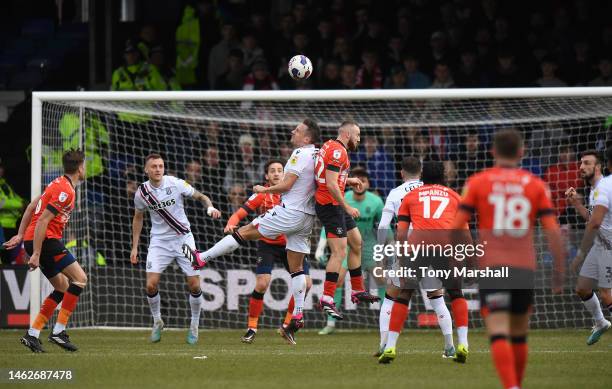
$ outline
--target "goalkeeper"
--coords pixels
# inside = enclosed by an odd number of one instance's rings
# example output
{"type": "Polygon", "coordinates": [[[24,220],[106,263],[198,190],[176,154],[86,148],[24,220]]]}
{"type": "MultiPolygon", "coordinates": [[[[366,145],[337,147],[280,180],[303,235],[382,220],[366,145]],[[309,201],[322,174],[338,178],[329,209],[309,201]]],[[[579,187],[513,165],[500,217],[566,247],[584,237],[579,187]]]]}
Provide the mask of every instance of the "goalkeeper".
{"type": "MultiPolygon", "coordinates": [[[[355,190],[346,192],[345,199],[350,206],[358,209],[361,215],[355,220],[363,241],[362,254],[362,266],[365,271],[369,272],[374,268],[376,263],[373,259],[373,247],[377,242],[376,227],[381,217],[384,204],[382,199],[376,194],[368,190],[370,186],[369,176],[366,170],[360,166],[352,170],[352,176],[358,178],[362,181],[363,185],[360,191],[355,190]]],[[[338,285],[334,297],[334,302],[338,308],[342,300],[343,291],[342,284],[345,277],[347,266],[347,258],[345,257],[339,274],[338,285]]],[[[320,263],[324,264],[328,261],[325,252],[325,248],[327,244],[326,234],[324,229],[322,229],[320,238],[315,255],[315,257],[320,263]]],[[[335,330],[335,319],[328,316],[327,323],[325,327],[319,331],[320,335],[332,334],[335,330]]],[[[379,295],[383,299],[385,291],[384,279],[376,280],[379,295]]]]}

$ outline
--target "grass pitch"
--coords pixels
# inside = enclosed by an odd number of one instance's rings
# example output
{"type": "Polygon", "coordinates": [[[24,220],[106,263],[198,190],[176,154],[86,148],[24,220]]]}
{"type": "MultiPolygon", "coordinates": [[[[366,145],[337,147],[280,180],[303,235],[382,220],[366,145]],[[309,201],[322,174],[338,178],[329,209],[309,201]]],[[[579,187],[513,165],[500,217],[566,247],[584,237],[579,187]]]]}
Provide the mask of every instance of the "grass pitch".
{"type": "MultiPolygon", "coordinates": [[[[165,331],[159,344],[148,343],[149,331],[70,330],[71,340],[81,348],[77,353],[67,353],[46,341],[47,330],[41,335],[47,354],[33,354],[18,342],[24,331],[0,330],[0,368],[25,369],[73,369],[75,387],[123,387],[226,388],[266,389],[277,388],[351,388],[497,388],[501,387],[491,363],[486,336],[480,331],[472,331],[470,338],[470,356],[467,364],[461,365],[441,358],[443,341],[439,331],[406,330],[398,343],[398,358],[391,365],[379,365],[372,354],[377,348],[378,336],[376,332],[340,332],[322,337],[313,332],[305,331],[298,333],[298,346],[289,346],[272,330],[260,330],[254,343],[249,345],[240,343],[241,331],[201,331],[199,344],[193,347],[185,343],[186,331],[165,331]]],[[[609,388],[611,375],[609,366],[612,359],[612,334],[607,334],[594,346],[586,346],[587,330],[544,330],[529,332],[530,353],[524,388],[609,388]]],[[[67,385],[46,383],[25,385],[35,387],[67,385]]]]}

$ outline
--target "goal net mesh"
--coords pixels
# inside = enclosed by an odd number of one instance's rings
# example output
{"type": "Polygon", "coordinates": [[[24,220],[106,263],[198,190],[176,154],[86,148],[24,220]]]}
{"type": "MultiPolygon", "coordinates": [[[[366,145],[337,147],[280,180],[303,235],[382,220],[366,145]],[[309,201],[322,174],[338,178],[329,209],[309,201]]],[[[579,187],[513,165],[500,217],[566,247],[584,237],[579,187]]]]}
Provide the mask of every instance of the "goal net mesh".
{"type": "MultiPolygon", "coordinates": [[[[86,150],[88,180],[78,188],[78,201],[64,238],[86,270],[90,281],[71,323],[76,326],[149,327],[152,321],[145,295],[145,265],[149,227],[145,221],[140,248],[140,264],[130,265],[131,225],[134,209],[133,198],[138,185],[146,179],[143,169],[144,157],[153,151],[163,155],[167,173],[185,179],[197,189],[210,197],[223,214],[221,221],[209,219],[200,203],[186,199],[186,210],[198,248],[203,251],[223,237],[223,228],[229,217],[249,197],[253,185],[263,183],[263,165],[271,158],[287,159],[291,152],[290,131],[307,116],[319,122],[324,140],[334,137],[339,123],[347,117],[356,120],[363,131],[360,151],[351,155],[352,166],[364,165],[371,177],[371,186],[384,200],[389,190],[400,184],[399,165],[404,156],[414,155],[422,158],[446,161],[448,185],[459,192],[467,176],[493,163],[489,151],[493,134],[498,129],[512,127],[520,129],[526,138],[526,153],[522,166],[549,182],[571,258],[581,238],[584,224],[574,210],[565,203],[563,193],[570,186],[578,186],[583,198],[588,198],[588,189],[577,173],[579,153],[588,149],[604,151],[612,113],[612,97],[565,97],[561,98],[480,99],[369,101],[162,101],[140,102],[112,101],[45,101],[42,107],[43,187],[61,173],[61,152],[71,147],[81,146],[86,150]]],[[[256,251],[253,243],[214,261],[202,271],[202,287],[205,301],[201,318],[201,328],[240,328],[246,326],[248,299],[255,284],[256,251]]],[[[562,295],[552,295],[546,285],[538,289],[532,324],[538,328],[583,327],[592,325],[588,314],[572,290],[573,279],[569,279],[562,295]]],[[[187,285],[179,268],[174,264],[163,273],[160,288],[163,319],[169,327],[187,327],[190,316],[187,285]]],[[[282,321],[290,295],[288,288],[289,276],[280,264],[273,270],[271,287],[264,297],[265,308],[259,322],[261,327],[277,327],[282,321]]],[[[347,318],[337,326],[349,329],[374,328],[378,325],[378,304],[357,307],[351,304],[348,292],[340,308],[347,318]]],[[[324,269],[311,255],[309,259],[314,286],[306,297],[306,317],[309,328],[323,326],[325,318],[314,306],[323,289],[324,269]]],[[[435,325],[429,314],[434,312],[421,294],[413,298],[408,327],[435,325]]],[[[538,276],[547,285],[552,260],[544,244],[538,247],[538,276]]],[[[476,290],[465,290],[470,309],[470,326],[482,327],[476,290]]],[[[367,276],[366,283],[376,294],[376,284],[367,276]]],[[[319,237],[318,228],[313,234],[313,252],[319,237]]],[[[42,295],[49,292],[49,285],[43,284],[42,295]]]]}

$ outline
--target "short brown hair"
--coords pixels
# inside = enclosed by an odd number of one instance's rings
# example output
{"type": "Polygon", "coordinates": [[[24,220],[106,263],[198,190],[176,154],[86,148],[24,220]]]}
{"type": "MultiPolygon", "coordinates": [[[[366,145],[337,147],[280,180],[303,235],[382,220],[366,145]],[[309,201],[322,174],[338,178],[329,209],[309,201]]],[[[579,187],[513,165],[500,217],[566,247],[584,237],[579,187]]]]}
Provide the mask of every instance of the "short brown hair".
{"type": "Polygon", "coordinates": [[[360,166],[358,166],[351,170],[351,177],[364,177],[368,179],[369,181],[369,175],[367,171],[364,167],[360,166]]]}
{"type": "Polygon", "coordinates": [[[580,159],[587,156],[594,156],[596,161],[595,163],[603,166],[603,158],[602,154],[599,151],[592,149],[584,151],[580,155],[580,159]]]}
{"type": "Polygon", "coordinates": [[[319,126],[315,120],[308,118],[306,118],[303,122],[304,125],[306,125],[308,134],[310,138],[311,143],[315,144],[319,142],[320,136],[320,130],[319,126]]]}
{"type": "Polygon", "coordinates": [[[402,166],[402,170],[409,174],[414,175],[420,174],[421,173],[422,165],[420,159],[416,157],[412,156],[408,156],[403,158],[401,165],[402,166]]]}
{"type": "Polygon", "coordinates": [[[278,163],[279,164],[284,167],[284,163],[279,159],[272,159],[268,161],[267,161],[264,167],[264,174],[268,174],[268,170],[272,164],[278,163]]]}
{"type": "Polygon", "coordinates": [[[154,159],[163,159],[163,157],[158,153],[150,153],[150,154],[146,156],[145,161],[145,165],[147,164],[149,160],[154,159]]]}
{"type": "Polygon", "coordinates": [[[63,169],[65,174],[73,174],[77,172],[80,166],[84,163],[85,159],[85,155],[83,151],[78,149],[69,149],[63,153],[62,160],[63,169]]]}
{"type": "Polygon", "coordinates": [[[493,143],[495,152],[498,157],[507,158],[518,158],[520,150],[523,146],[523,138],[520,132],[512,127],[507,129],[503,129],[497,132],[494,137],[493,143]]]}

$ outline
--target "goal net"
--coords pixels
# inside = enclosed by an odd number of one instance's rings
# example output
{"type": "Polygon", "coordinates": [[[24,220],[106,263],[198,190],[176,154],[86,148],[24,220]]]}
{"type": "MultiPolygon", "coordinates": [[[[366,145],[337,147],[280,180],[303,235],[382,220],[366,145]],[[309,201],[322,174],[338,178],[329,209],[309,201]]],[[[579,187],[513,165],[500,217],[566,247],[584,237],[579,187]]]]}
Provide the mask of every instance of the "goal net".
{"type": "MultiPolygon", "coordinates": [[[[400,184],[399,165],[404,156],[446,161],[448,185],[459,192],[467,176],[492,164],[489,149],[494,131],[512,126],[523,131],[527,145],[523,166],[549,183],[571,257],[582,236],[584,224],[574,210],[565,203],[563,192],[570,186],[577,186],[583,198],[588,198],[588,189],[577,173],[580,152],[590,149],[603,151],[609,138],[612,110],[612,88],[401,91],[262,92],[92,93],[35,93],[33,109],[33,190],[41,192],[50,180],[61,174],[61,152],[76,145],[86,150],[88,179],[78,190],[77,205],[64,238],[86,270],[90,280],[71,323],[78,326],[148,327],[152,322],[145,294],[145,263],[149,228],[145,223],[140,248],[140,264],[130,265],[131,223],[134,210],[133,197],[138,185],[146,179],[143,169],[145,155],[158,151],[165,159],[167,174],[181,177],[210,197],[223,214],[221,221],[209,219],[200,204],[186,199],[186,209],[199,250],[204,250],[223,237],[223,228],[230,215],[250,196],[252,185],[263,183],[263,164],[273,158],[286,160],[291,152],[290,131],[307,116],[316,120],[322,128],[324,140],[333,138],[340,122],[349,117],[358,122],[363,133],[359,152],[351,154],[352,166],[364,166],[371,176],[371,186],[384,200],[389,190],[400,184]]],[[[203,305],[202,328],[245,328],[249,297],[255,284],[255,243],[212,262],[202,272],[203,305]]],[[[572,288],[574,280],[568,279],[562,295],[551,295],[549,286],[552,257],[543,244],[538,246],[538,283],[533,325],[540,328],[591,326],[591,322],[572,288]]],[[[163,318],[169,327],[187,327],[190,318],[186,280],[176,265],[167,268],[160,285],[163,318]]],[[[265,296],[260,326],[273,328],[281,324],[290,295],[288,288],[289,276],[280,264],[273,270],[271,287],[265,296]]],[[[357,307],[350,303],[350,290],[340,307],[347,318],[337,326],[350,329],[375,328],[378,320],[378,304],[357,307]]],[[[309,256],[313,286],[306,299],[306,318],[310,328],[324,325],[324,316],[314,306],[323,289],[324,267],[309,256]]],[[[432,325],[431,307],[422,295],[413,298],[409,327],[432,325]]],[[[477,291],[465,290],[470,309],[470,326],[481,326],[477,291]]],[[[46,295],[50,288],[44,279],[37,294],[46,295]]],[[[376,283],[368,278],[367,284],[376,294],[376,283]]],[[[313,251],[318,241],[318,228],[313,234],[313,251]]]]}

